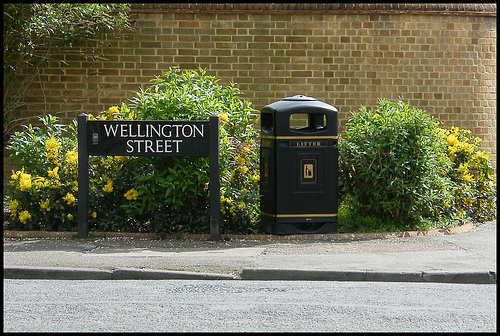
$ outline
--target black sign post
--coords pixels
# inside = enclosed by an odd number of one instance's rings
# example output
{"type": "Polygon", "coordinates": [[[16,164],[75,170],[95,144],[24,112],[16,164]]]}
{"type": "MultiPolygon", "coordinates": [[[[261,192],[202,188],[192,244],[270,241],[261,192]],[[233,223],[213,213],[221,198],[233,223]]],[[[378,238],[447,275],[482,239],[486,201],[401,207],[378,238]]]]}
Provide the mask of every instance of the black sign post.
{"type": "Polygon", "coordinates": [[[77,118],[78,144],[78,213],[77,217],[78,221],[78,238],[86,238],[89,230],[88,221],[88,205],[89,183],[89,158],[87,146],[87,121],[88,117],[84,114],[80,114],[77,118]]]}
{"type": "Polygon", "coordinates": [[[78,238],[87,238],[89,229],[88,225],[89,155],[136,156],[208,156],[210,167],[210,239],[215,240],[220,240],[220,174],[219,151],[219,116],[211,116],[208,121],[107,121],[101,120],[89,121],[86,114],[79,114],[78,119],[78,186],[78,238]]]}

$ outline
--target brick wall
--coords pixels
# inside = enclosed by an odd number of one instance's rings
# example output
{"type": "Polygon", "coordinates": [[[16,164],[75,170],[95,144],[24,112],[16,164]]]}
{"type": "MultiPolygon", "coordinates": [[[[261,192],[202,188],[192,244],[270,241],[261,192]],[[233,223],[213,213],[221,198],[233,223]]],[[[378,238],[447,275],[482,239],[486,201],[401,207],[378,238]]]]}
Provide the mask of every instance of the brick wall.
{"type": "MultiPolygon", "coordinates": [[[[270,8],[271,4],[242,4],[248,7],[227,8],[208,3],[209,9],[183,4],[151,5],[137,4],[132,12],[134,31],[121,34],[117,39],[111,39],[97,49],[101,56],[93,60],[83,54],[91,48],[84,44],[75,50],[63,52],[63,62],[54,62],[44,69],[32,86],[26,101],[28,106],[21,111],[22,117],[50,113],[58,115],[67,121],[84,112],[93,114],[130,99],[155,76],[159,76],[172,65],[184,69],[206,68],[209,74],[221,79],[222,84],[235,82],[257,109],[288,96],[302,94],[315,97],[339,108],[340,132],[351,112],[363,105],[373,106],[380,97],[396,101],[400,97],[415,107],[423,109],[444,122],[446,127],[453,125],[472,130],[473,134],[483,139],[483,149],[490,151],[496,168],[496,4],[493,11],[464,10],[447,12],[443,8],[414,11],[404,7],[396,10],[364,8],[357,10],[351,7],[333,10],[318,6],[298,10],[292,7],[270,8]]],[[[3,171],[9,173],[13,166],[6,159],[3,171]]]]}

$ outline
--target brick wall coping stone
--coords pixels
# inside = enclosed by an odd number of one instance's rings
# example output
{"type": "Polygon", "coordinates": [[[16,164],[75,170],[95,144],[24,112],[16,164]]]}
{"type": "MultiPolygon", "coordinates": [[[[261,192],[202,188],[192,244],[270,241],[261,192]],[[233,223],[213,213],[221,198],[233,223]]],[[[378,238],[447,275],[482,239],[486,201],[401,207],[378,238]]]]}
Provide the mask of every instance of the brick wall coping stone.
{"type": "Polygon", "coordinates": [[[495,3],[478,4],[472,3],[147,3],[141,4],[137,3],[131,5],[132,12],[173,12],[194,13],[198,12],[211,13],[254,13],[309,14],[319,13],[332,14],[422,14],[457,15],[496,16],[497,6],[495,3]]]}

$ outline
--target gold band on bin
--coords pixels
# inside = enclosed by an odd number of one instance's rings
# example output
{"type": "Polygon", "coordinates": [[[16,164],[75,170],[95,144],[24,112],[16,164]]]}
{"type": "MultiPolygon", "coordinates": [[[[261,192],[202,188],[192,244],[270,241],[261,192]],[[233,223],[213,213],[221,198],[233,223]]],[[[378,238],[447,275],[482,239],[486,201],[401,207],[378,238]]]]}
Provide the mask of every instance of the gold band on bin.
{"type": "Polygon", "coordinates": [[[272,214],[264,213],[263,211],[262,215],[271,216],[269,217],[286,218],[301,217],[305,218],[312,217],[337,217],[337,216],[336,212],[335,214],[272,214]]]}
{"type": "Polygon", "coordinates": [[[338,136],[272,136],[264,135],[260,137],[263,138],[273,139],[284,140],[293,140],[312,139],[338,139],[338,136]]]}

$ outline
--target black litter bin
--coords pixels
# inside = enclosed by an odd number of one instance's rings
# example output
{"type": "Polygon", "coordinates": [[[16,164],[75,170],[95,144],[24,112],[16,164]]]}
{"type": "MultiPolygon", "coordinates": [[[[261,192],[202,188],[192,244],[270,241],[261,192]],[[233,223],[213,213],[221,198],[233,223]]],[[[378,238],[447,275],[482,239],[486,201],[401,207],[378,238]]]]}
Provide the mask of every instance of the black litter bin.
{"type": "Polygon", "coordinates": [[[268,105],[261,110],[261,151],[260,164],[261,176],[260,185],[261,193],[262,231],[274,234],[337,233],[338,187],[338,111],[335,107],[308,96],[296,95],[268,105]]]}

